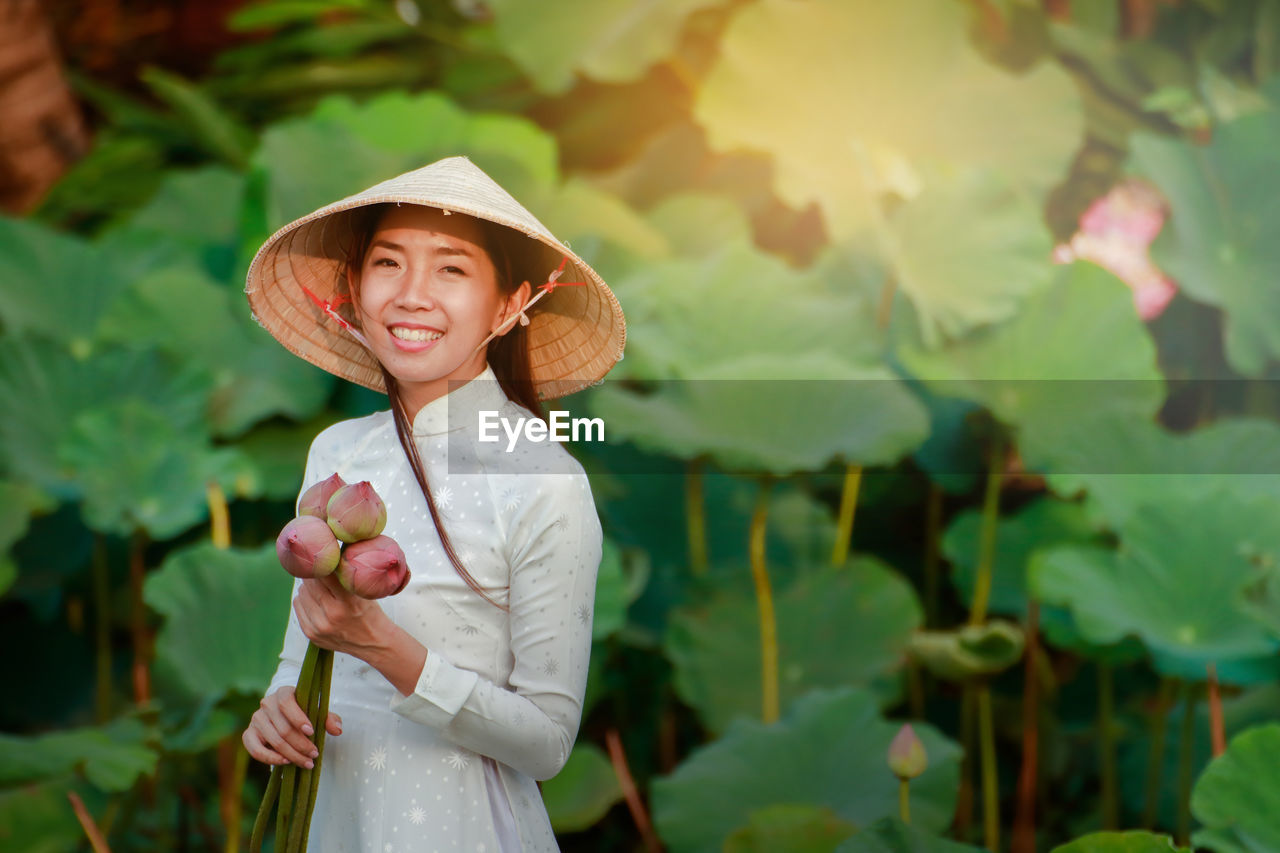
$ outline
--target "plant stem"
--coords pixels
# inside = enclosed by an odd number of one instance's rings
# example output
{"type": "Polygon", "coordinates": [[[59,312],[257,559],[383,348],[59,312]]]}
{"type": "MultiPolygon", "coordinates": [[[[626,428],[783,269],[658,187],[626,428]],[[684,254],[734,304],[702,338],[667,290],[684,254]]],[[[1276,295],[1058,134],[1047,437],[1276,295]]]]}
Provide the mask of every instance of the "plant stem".
{"type": "Polygon", "coordinates": [[[762,719],[767,725],[777,721],[779,715],[778,654],[776,618],[765,558],[765,536],[770,482],[767,477],[762,479],[750,526],[749,543],[750,562],[757,600],[760,626],[762,673],[762,719]]]}
{"type": "Polygon", "coordinates": [[[297,850],[302,853],[307,850],[310,827],[319,785],[324,752],[324,745],[327,732],[326,724],[330,699],[330,692],[334,655],[333,650],[321,649],[319,656],[319,665],[320,671],[318,708],[313,723],[316,734],[316,745],[319,754],[316,758],[305,806],[303,813],[301,842],[297,850]]]}
{"type": "Polygon", "coordinates": [[[92,576],[95,617],[95,720],[101,725],[111,718],[112,681],[112,670],[110,632],[110,621],[111,615],[109,569],[105,538],[95,531],[92,564],[92,576]]]}
{"type": "Polygon", "coordinates": [[[146,533],[140,528],[135,530],[130,543],[129,573],[131,606],[130,621],[134,659],[132,671],[135,703],[140,706],[147,704],[150,700],[149,646],[146,623],[146,613],[143,597],[146,533]]]}
{"type": "Polygon", "coordinates": [[[1022,758],[1019,773],[1016,812],[1012,830],[1011,853],[1035,853],[1035,821],[1038,774],[1039,694],[1039,674],[1037,670],[1039,604],[1034,598],[1028,601],[1022,711],[1022,758]]]}
{"type": "Polygon", "coordinates": [[[653,828],[629,768],[624,749],[617,728],[609,728],[606,733],[607,748],[612,765],[630,812],[643,841],[645,849],[649,853],[658,853],[662,848],[653,828]]]}
{"type": "MultiPolygon", "coordinates": [[[[292,853],[305,849],[300,846],[306,823],[306,814],[313,782],[317,775],[317,767],[314,761],[312,767],[298,767],[296,786],[292,801],[290,822],[283,852],[292,853]]],[[[315,657],[311,676],[303,699],[300,704],[318,740],[323,727],[316,724],[325,670],[325,650],[317,647],[312,643],[310,647],[315,649],[315,657]]]]}
{"type": "Polygon", "coordinates": [[[1114,689],[1111,668],[1107,662],[1099,662],[1097,666],[1097,683],[1099,707],[1098,738],[1100,781],[1100,791],[1102,810],[1103,830],[1115,830],[1118,825],[1117,786],[1113,734],[1114,702],[1114,689]]]}
{"type": "Polygon", "coordinates": [[[210,513],[211,535],[212,544],[219,549],[226,549],[230,547],[230,535],[229,512],[226,497],[220,485],[212,480],[207,483],[206,490],[207,501],[210,513]]]}
{"type": "Polygon", "coordinates": [[[862,467],[854,463],[847,463],[843,480],[841,499],[838,515],[837,532],[832,554],[832,565],[841,566],[846,562],[849,552],[860,486],[862,467]]]}
{"type": "Polygon", "coordinates": [[[984,818],[984,837],[987,848],[992,851],[999,851],[999,818],[998,783],[994,732],[989,685],[985,682],[977,686],[977,698],[981,747],[984,818]]]}
{"type": "Polygon", "coordinates": [[[703,471],[706,464],[701,456],[690,462],[686,472],[685,483],[686,520],[691,574],[698,577],[705,576],[709,563],[706,527],[703,471]]]}
{"type": "Polygon", "coordinates": [[[1003,438],[999,436],[992,441],[991,458],[984,496],[980,534],[979,555],[972,605],[970,611],[969,623],[973,625],[983,624],[986,618],[992,582],[992,573],[999,508],[1000,491],[1003,479],[1003,472],[1005,444],[1003,438]]]}
{"type": "Polygon", "coordinates": [[[1214,757],[1222,755],[1226,748],[1226,741],[1222,707],[1215,662],[1211,662],[1207,665],[1208,683],[1208,704],[1210,720],[1212,751],[1214,757]]]}
{"type": "Polygon", "coordinates": [[[899,782],[899,800],[900,816],[904,824],[910,824],[909,792],[909,780],[900,777],[899,782]]]}
{"type": "Polygon", "coordinates": [[[940,582],[939,561],[942,526],[943,491],[937,484],[931,482],[928,496],[925,534],[926,546],[924,558],[925,614],[925,628],[932,628],[937,625],[938,619],[940,582]]]}
{"type": "MultiPolygon", "coordinates": [[[[293,813],[299,767],[291,762],[285,769],[282,779],[277,818],[276,843],[282,853],[288,850],[287,843],[293,813]]],[[[295,699],[304,710],[309,706],[311,689],[314,678],[319,649],[314,644],[309,642],[295,692],[295,699]]]]}
{"type": "Polygon", "coordinates": [[[272,807],[275,803],[281,787],[281,780],[284,770],[283,766],[275,765],[272,769],[266,790],[252,829],[249,847],[249,853],[261,853],[262,844],[272,807]]]}
{"type": "Polygon", "coordinates": [[[1158,810],[1159,796],[1163,776],[1161,772],[1163,768],[1168,714],[1177,690],[1177,681],[1163,676],[1158,687],[1157,706],[1150,721],[1149,738],[1151,744],[1146,769],[1146,799],[1141,826],[1154,827],[1158,810]]]}
{"type": "Polygon", "coordinates": [[[96,824],[81,799],[75,791],[68,791],[67,796],[72,806],[74,812],[86,835],[94,853],[111,853],[106,839],[102,832],[96,824]]]}
{"type": "Polygon", "coordinates": [[[954,822],[957,840],[963,842],[967,841],[972,815],[974,795],[973,777],[975,687],[970,681],[962,685],[962,692],[959,725],[962,749],[959,790],[957,794],[956,811],[954,822]]]}
{"type": "Polygon", "coordinates": [[[1194,735],[1195,683],[1187,682],[1184,689],[1184,712],[1180,733],[1178,779],[1178,811],[1176,844],[1183,846],[1187,845],[1190,833],[1190,799],[1191,795],[1194,735]]]}
{"type": "Polygon", "coordinates": [[[238,853],[241,837],[240,825],[243,806],[242,793],[247,775],[249,755],[241,742],[229,738],[224,744],[229,743],[234,751],[230,777],[226,787],[222,810],[226,837],[224,853],[238,853]]]}

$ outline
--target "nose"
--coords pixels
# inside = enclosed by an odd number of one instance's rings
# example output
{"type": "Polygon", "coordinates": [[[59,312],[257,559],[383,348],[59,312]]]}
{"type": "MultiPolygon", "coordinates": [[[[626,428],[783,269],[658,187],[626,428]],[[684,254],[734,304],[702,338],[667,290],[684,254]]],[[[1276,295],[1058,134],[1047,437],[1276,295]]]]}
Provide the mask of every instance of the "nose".
{"type": "Polygon", "coordinates": [[[401,276],[400,286],[395,297],[396,307],[408,310],[417,309],[430,310],[436,307],[436,296],[434,292],[434,282],[429,265],[412,265],[401,276]]]}

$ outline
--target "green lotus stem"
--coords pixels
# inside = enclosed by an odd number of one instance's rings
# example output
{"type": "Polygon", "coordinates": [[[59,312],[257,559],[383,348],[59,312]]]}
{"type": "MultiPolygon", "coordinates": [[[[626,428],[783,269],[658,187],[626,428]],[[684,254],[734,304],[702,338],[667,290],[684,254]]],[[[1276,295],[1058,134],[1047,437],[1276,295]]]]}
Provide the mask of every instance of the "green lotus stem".
{"type": "Polygon", "coordinates": [[[220,485],[215,481],[208,481],[206,488],[206,496],[210,514],[211,536],[212,543],[216,548],[224,550],[230,547],[230,531],[229,512],[225,494],[220,485]]]}
{"type": "Polygon", "coordinates": [[[909,657],[906,664],[906,672],[910,712],[913,719],[923,720],[925,716],[925,701],[923,681],[923,667],[915,660],[909,657]]]}
{"type": "Polygon", "coordinates": [[[841,500],[838,515],[837,533],[832,552],[832,565],[837,566],[843,565],[848,558],[856,508],[859,494],[862,466],[850,462],[846,467],[843,480],[841,500]]]}
{"type": "Polygon", "coordinates": [[[925,593],[925,628],[936,627],[938,620],[940,580],[939,561],[942,527],[943,492],[937,483],[930,483],[926,519],[926,548],[923,565],[925,593]]]}
{"type": "Polygon", "coordinates": [[[1146,798],[1141,826],[1149,827],[1154,826],[1158,809],[1159,797],[1162,782],[1168,711],[1176,695],[1178,682],[1174,679],[1162,677],[1159,684],[1157,696],[1157,706],[1150,721],[1149,738],[1151,745],[1146,767],[1146,798]]]}
{"type": "Polygon", "coordinates": [[[992,851],[999,851],[999,821],[998,782],[993,722],[991,705],[990,688],[988,684],[982,683],[976,687],[981,749],[981,766],[983,795],[984,837],[987,848],[992,851]]]}
{"type": "Polygon", "coordinates": [[[1105,662],[1099,662],[1097,666],[1097,685],[1099,701],[1098,738],[1100,781],[1100,791],[1102,810],[1103,830],[1114,830],[1118,825],[1117,785],[1113,731],[1114,707],[1114,693],[1111,666],[1105,662]]]}
{"type": "Polygon", "coordinates": [[[318,790],[324,753],[324,746],[327,730],[325,724],[327,720],[330,697],[330,692],[334,655],[333,650],[320,650],[319,666],[321,671],[319,685],[319,707],[314,726],[316,733],[317,756],[302,820],[303,831],[298,853],[303,853],[308,849],[309,831],[318,790]]]}
{"type": "Polygon", "coordinates": [[[1191,816],[1190,811],[1194,734],[1195,684],[1188,681],[1185,685],[1184,711],[1180,733],[1178,779],[1178,810],[1176,843],[1181,846],[1186,846],[1189,842],[1191,816]]]}
{"type": "Polygon", "coordinates": [[[138,527],[131,536],[129,558],[130,618],[130,631],[134,655],[132,673],[135,703],[140,706],[146,705],[150,700],[149,640],[146,622],[146,612],[143,596],[143,589],[145,577],[145,559],[146,533],[138,527]]]}
{"type": "Polygon", "coordinates": [[[959,725],[962,749],[960,775],[960,785],[957,797],[955,824],[957,840],[964,841],[968,834],[968,829],[972,819],[973,795],[973,783],[974,721],[975,687],[972,682],[964,682],[962,692],[959,725]]]}
{"type": "Polygon", "coordinates": [[[262,844],[272,807],[275,803],[280,790],[284,767],[277,765],[272,767],[271,773],[265,793],[253,826],[249,847],[249,853],[261,853],[262,844]]]}
{"type": "Polygon", "coordinates": [[[1207,696],[1209,712],[1212,755],[1215,758],[1223,754],[1226,748],[1226,742],[1223,712],[1215,662],[1210,661],[1207,665],[1207,696]]]}
{"type": "Polygon", "coordinates": [[[1039,603],[1032,597],[1028,601],[1026,627],[1026,646],[1024,657],[1022,716],[1022,754],[1017,787],[1017,799],[1010,843],[1011,853],[1035,853],[1035,819],[1038,778],[1039,712],[1039,679],[1037,662],[1039,658],[1039,603]]]}
{"type": "Polygon", "coordinates": [[[991,459],[983,502],[979,549],[979,559],[969,623],[975,625],[981,625],[986,618],[992,582],[992,573],[999,508],[999,499],[1003,476],[1004,452],[1004,441],[1002,437],[996,437],[991,448],[991,459]]]}
{"type": "Polygon", "coordinates": [[[706,528],[703,472],[704,462],[702,456],[690,461],[686,474],[685,482],[686,520],[691,573],[700,577],[706,574],[709,563],[706,528]]]}
{"type": "Polygon", "coordinates": [[[779,716],[778,657],[776,617],[765,558],[765,536],[770,483],[768,478],[763,478],[761,484],[750,526],[749,541],[750,562],[757,600],[760,626],[762,673],[762,719],[767,724],[775,723],[779,716]]]}
{"type": "Polygon", "coordinates": [[[899,802],[900,816],[904,824],[910,824],[909,792],[909,780],[905,779],[899,779],[899,802]]]}
{"type": "MultiPolygon", "coordinates": [[[[301,768],[291,762],[285,769],[282,778],[276,829],[276,844],[281,845],[288,837],[291,819],[293,811],[298,772],[301,768]]],[[[295,700],[305,709],[309,707],[319,649],[313,644],[309,642],[295,692],[295,700]]],[[[281,846],[282,853],[289,848],[281,846]]]]}
{"type": "MultiPolygon", "coordinates": [[[[314,781],[318,776],[318,757],[311,768],[299,767],[287,836],[283,849],[287,853],[304,850],[302,839],[306,826],[307,810],[314,781]]],[[[317,745],[324,727],[318,722],[321,694],[324,688],[326,650],[317,648],[310,682],[307,686],[305,701],[302,706],[315,734],[317,745]]]]}
{"type": "Polygon", "coordinates": [[[95,532],[92,565],[92,575],[95,627],[95,721],[100,724],[107,722],[111,716],[112,680],[111,672],[110,611],[110,582],[105,540],[101,534],[95,532]]]}
{"type": "Polygon", "coordinates": [[[232,795],[227,813],[226,826],[226,842],[223,853],[238,853],[241,837],[240,827],[243,802],[241,795],[247,775],[249,754],[237,741],[231,781],[227,791],[232,795]]]}

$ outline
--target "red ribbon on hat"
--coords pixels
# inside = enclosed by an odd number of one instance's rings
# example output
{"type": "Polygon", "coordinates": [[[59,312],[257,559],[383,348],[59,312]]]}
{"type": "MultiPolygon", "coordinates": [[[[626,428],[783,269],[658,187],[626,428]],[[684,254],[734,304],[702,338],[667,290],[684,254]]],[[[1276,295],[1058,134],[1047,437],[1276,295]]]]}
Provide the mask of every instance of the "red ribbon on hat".
{"type": "Polygon", "coordinates": [[[352,298],[348,295],[337,295],[331,300],[323,300],[299,281],[299,285],[310,299],[326,314],[334,319],[341,327],[345,329],[363,345],[368,349],[371,349],[366,339],[356,328],[336,311],[336,307],[343,304],[352,302],[352,298]]]}

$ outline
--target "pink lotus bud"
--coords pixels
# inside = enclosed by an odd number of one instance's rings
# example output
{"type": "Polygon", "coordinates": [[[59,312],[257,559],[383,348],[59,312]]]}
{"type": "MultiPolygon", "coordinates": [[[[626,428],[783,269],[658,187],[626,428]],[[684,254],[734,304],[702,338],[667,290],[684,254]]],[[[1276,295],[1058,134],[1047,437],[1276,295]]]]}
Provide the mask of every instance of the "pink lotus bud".
{"type": "Polygon", "coordinates": [[[328,523],[334,534],[343,542],[352,543],[377,537],[384,529],[387,518],[386,508],[369,482],[363,481],[339,488],[329,500],[326,511],[328,523]]]}
{"type": "Polygon", "coordinates": [[[927,767],[927,756],[922,743],[909,724],[904,724],[891,742],[888,752],[888,764],[893,773],[900,779],[907,780],[921,775],[927,767]]]}
{"type": "Polygon", "coordinates": [[[303,579],[324,577],[332,572],[338,566],[341,555],[341,547],[329,527],[322,519],[309,515],[303,515],[295,518],[285,525],[276,542],[277,555],[282,566],[292,575],[303,579]]]}
{"type": "Polygon", "coordinates": [[[332,495],[346,484],[336,472],[328,478],[311,486],[299,499],[298,514],[312,516],[322,519],[327,519],[326,507],[332,495]]]}
{"type": "Polygon", "coordinates": [[[369,599],[375,599],[397,594],[407,585],[410,575],[405,556],[399,545],[388,536],[380,535],[374,538],[358,541],[343,549],[338,569],[338,578],[343,587],[357,596],[369,599]]]}

